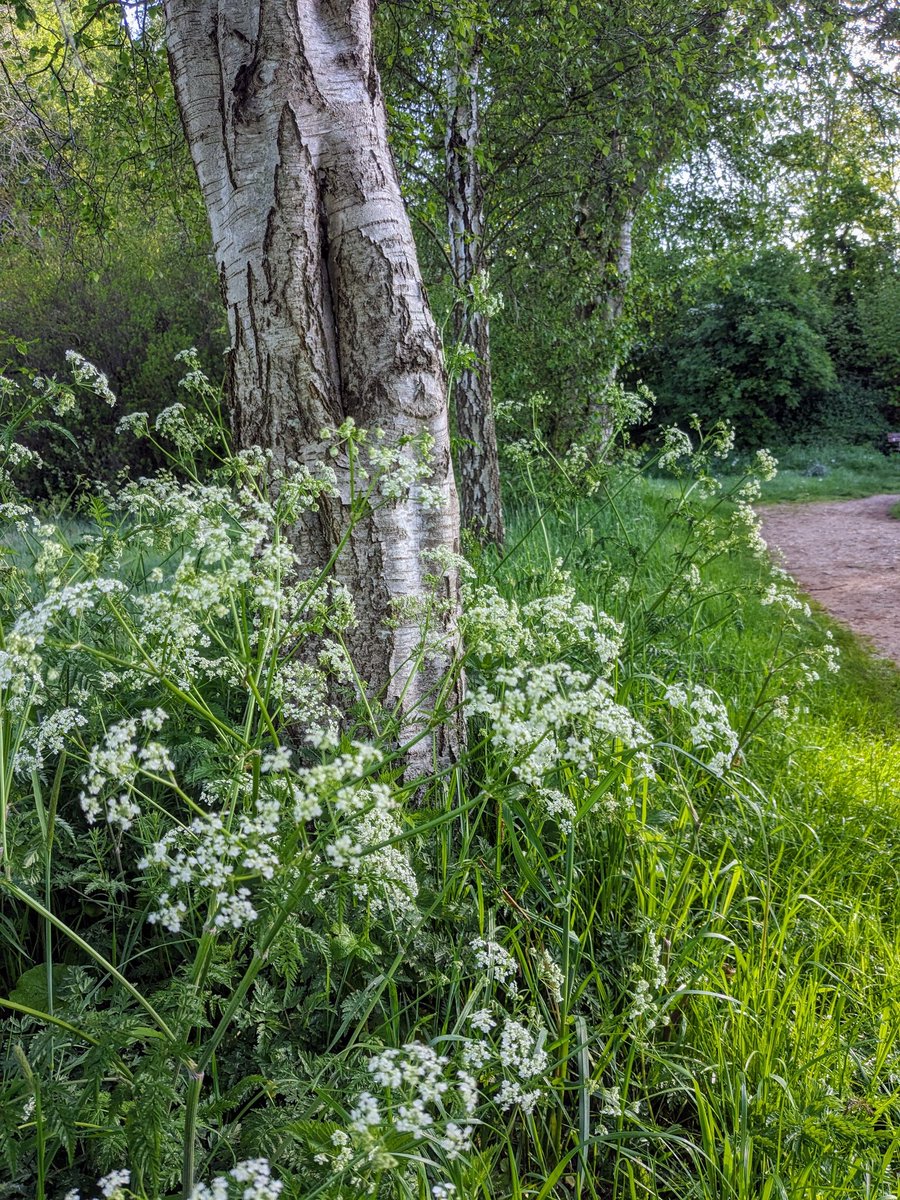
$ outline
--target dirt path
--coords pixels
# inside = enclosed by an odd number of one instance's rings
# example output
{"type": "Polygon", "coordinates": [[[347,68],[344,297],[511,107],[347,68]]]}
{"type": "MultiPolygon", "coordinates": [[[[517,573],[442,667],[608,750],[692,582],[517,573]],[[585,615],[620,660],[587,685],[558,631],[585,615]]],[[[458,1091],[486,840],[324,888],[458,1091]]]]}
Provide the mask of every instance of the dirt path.
{"type": "Polygon", "coordinates": [[[900,664],[900,521],[889,517],[890,510],[900,499],[897,495],[880,495],[856,500],[768,506],[759,510],[763,519],[763,536],[777,559],[779,549],[784,557],[784,565],[806,593],[853,630],[871,641],[876,652],[900,664]]]}

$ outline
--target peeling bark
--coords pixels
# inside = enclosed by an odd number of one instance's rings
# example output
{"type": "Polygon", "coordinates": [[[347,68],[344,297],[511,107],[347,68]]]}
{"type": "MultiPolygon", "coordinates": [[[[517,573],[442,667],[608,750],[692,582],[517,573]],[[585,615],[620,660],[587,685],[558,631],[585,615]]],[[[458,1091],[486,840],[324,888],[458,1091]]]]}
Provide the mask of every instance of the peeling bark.
{"type": "MultiPolygon", "coordinates": [[[[333,569],[356,600],[360,624],[349,646],[360,674],[388,704],[403,703],[406,734],[414,733],[442,687],[452,647],[457,588],[455,577],[447,577],[449,653],[416,666],[421,624],[412,610],[434,599],[425,578],[430,568],[422,553],[441,548],[458,549],[458,506],[450,457],[444,374],[439,339],[425,296],[411,233],[387,140],[386,115],[373,55],[370,0],[165,0],[168,48],[175,92],[207,209],[231,335],[226,391],[236,443],[272,448],[277,461],[314,465],[324,454],[320,431],[352,417],[360,428],[384,430],[390,441],[427,432],[434,438],[434,473],[429,482],[443,493],[443,507],[426,510],[413,499],[380,507],[356,527],[333,569]]],[[[334,459],[342,500],[325,503],[297,529],[298,543],[311,574],[325,566],[347,528],[349,485],[347,460],[334,459]]],[[[460,742],[461,721],[445,723],[437,753],[446,758],[460,742]]]]}
{"type": "Polygon", "coordinates": [[[450,258],[457,294],[453,312],[453,333],[458,344],[469,348],[474,360],[459,371],[453,392],[460,442],[457,454],[463,523],[483,542],[501,545],[505,537],[500,495],[499,463],[492,397],[489,318],[476,298],[477,275],[485,268],[483,241],[483,193],[478,168],[479,113],[478,80],[481,53],[476,39],[456,51],[445,75],[448,99],[445,145],[445,160],[450,258]]]}

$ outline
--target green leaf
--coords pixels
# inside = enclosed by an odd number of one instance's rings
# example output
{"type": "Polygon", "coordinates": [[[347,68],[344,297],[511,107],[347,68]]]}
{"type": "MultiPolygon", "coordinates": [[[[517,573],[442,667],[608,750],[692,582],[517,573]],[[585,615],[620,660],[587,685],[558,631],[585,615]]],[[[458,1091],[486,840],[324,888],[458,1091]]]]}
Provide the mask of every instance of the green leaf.
{"type": "MultiPolygon", "coordinates": [[[[50,1003],[48,994],[46,965],[42,963],[26,970],[19,978],[14,989],[8,994],[8,999],[17,1004],[44,1011],[49,1009],[50,1003]]],[[[61,964],[52,964],[53,989],[55,993],[63,986],[72,968],[61,964]]]]}

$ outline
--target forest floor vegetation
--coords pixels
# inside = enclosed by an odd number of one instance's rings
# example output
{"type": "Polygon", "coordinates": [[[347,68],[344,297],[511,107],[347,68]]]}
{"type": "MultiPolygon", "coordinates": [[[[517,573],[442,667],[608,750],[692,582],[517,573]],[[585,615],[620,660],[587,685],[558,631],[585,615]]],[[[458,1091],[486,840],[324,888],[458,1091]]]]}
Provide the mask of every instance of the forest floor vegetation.
{"type": "Polygon", "coordinates": [[[762,484],[762,503],[778,503],[784,501],[810,502],[821,499],[846,499],[900,491],[900,453],[887,454],[871,446],[860,446],[837,442],[793,446],[777,450],[779,469],[776,477],[762,484]]]}
{"type": "MultiPolygon", "coordinates": [[[[8,528],[0,580],[0,1005],[4,1010],[0,1120],[3,1200],[304,1200],[375,1196],[400,1200],[819,1200],[890,1200],[900,1189],[900,875],[900,676],[812,612],[766,555],[753,505],[775,464],[765,451],[724,488],[716,478],[733,445],[731,430],[667,431],[656,455],[619,454],[613,467],[584,454],[559,465],[538,438],[519,442],[509,466],[507,551],[434,556],[435,591],[461,571],[470,742],[461,762],[407,782],[400,714],[366,692],[345,650],[353,603],[326,575],[306,579],[286,532],[331,487],[328,470],[276,472],[263,452],[232,453],[218,435],[213,391],[189,359],[189,403],[126,425],[170,448],[171,473],[85,498],[77,522],[47,518],[15,493],[15,471],[30,458],[7,412],[2,509],[8,528]],[[211,444],[220,464],[211,475],[195,466],[211,444]]],[[[350,427],[328,434],[337,451],[353,457],[359,505],[414,501],[423,474],[418,446],[389,447],[350,427]]],[[[103,381],[76,362],[83,388],[103,396],[103,381]]],[[[420,654],[434,652],[425,611],[420,654]]]]}

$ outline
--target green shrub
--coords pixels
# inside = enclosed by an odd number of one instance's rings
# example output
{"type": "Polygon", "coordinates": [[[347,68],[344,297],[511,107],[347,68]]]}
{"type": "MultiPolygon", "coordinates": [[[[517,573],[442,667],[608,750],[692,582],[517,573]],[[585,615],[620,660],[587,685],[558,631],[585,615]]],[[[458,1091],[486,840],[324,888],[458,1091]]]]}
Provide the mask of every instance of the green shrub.
{"type": "Polygon", "coordinates": [[[28,251],[7,251],[0,272],[3,282],[0,304],[0,337],[24,344],[28,349],[15,360],[33,374],[52,377],[64,373],[66,351],[75,350],[104,371],[118,400],[116,413],[102,406],[82,415],[76,440],[45,427],[36,446],[46,466],[31,482],[37,492],[67,494],[96,478],[112,484],[122,470],[136,475],[160,468],[163,460],[149,444],[116,436],[116,423],[122,412],[144,410],[153,416],[185,395],[179,392],[180,367],[174,356],[186,346],[196,346],[204,369],[220,379],[225,338],[215,279],[205,244],[175,230],[148,228],[118,235],[91,273],[67,259],[63,247],[48,246],[40,263],[28,251]]]}
{"type": "Polygon", "coordinates": [[[684,424],[696,412],[705,424],[723,418],[735,422],[742,445],[784,440],[815,426],[818,412],[837,394],[837,376],[825,339],[827,311],[795,257],[787,251],[773,250],[743,265],[726,284],[711,284],[706,287],[634,366],[658,397],[658,417],[684,424]]]}

